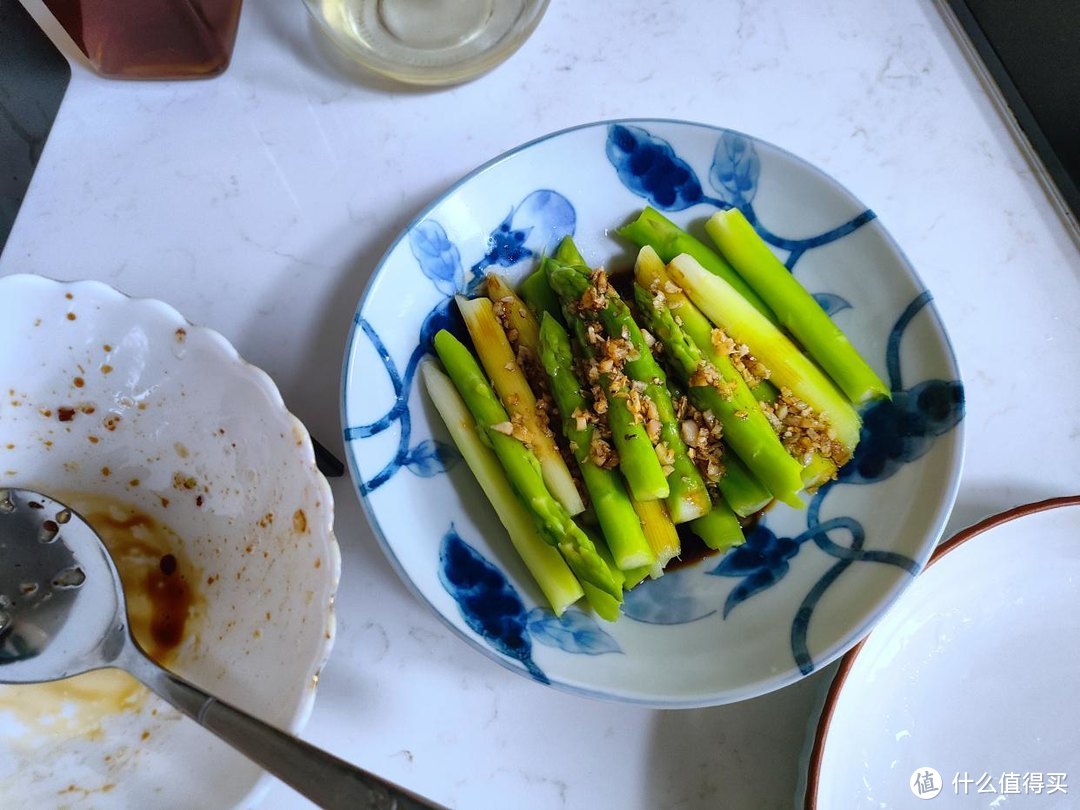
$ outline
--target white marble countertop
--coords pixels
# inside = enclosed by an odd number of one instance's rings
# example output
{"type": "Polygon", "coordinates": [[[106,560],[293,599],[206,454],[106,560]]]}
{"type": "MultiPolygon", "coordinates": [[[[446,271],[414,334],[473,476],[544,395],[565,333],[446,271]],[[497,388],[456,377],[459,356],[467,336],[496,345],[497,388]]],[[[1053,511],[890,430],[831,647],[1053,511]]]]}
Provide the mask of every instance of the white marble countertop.
{"type": "MultiPolygon", "coordinates": [[[[531,40],[503,66],[470,84],[447,90],[409,90],[350,71],[322,40],[299,0],[247,0],[232,66],[221,78],[182,84],[101,80],[76,61],[68,94],[0,263],[0,274],[29,271],[63,279],[99,278],[130,294],[164,299],[195,322],[216,328],[277,381],[289,406],[323,442],[340,455],[339,373],[350,318],[373,268],[398,231],[450,183],[500,152],[545,133],[592,120],[630,116],[683,118],[735,128],[784,146],[830,172],[877,212],[932,290],[958,353],[966,384],[968,445],[965,474],[948,532],[1018,503],[1080,491],[1080,412],[1073,406],[1080,376],[1080,256],[930,0],[764,0],[626,0],[613,4],[555,0],[531,40]]],[[[666,712],[595,702],[545,689],[498,666],[464,644],[406,590],[379,551],[348,479],[334,482],[343,565],[336,643],[305,738],[446,805],[465,808],[785,808],[793,805],[807,732],[833,667],[778,693],[726,708],[666,712]]],[[[311,806],[276,784],[264,805],[275,809],[311,806]]]]}

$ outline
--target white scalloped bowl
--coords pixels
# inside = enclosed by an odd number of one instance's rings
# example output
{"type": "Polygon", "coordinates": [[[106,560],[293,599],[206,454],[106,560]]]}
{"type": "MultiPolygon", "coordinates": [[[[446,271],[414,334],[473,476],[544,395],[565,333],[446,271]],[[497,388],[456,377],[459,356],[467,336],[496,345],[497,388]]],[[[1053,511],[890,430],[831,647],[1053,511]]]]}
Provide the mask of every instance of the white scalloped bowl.
{"type": "MultiPolygon", "coordinates": [[[[197,684],[279,726],[298,733],[311,712],[318,675],[331,649],[334,631],[333,600],[341,569],[334,531],[332,494],[316,466],[308,432],[288,411],[269,376],[245,362],[219,333],[191,325],[168,304],[132,299],[99,282],[60,283],[37,276],[17,275],[0,279],[0,486],[26,487],[60,495],[70,493],[123,503],[168,528],[195,599],[171,667],[197,684]]],[[[67,685],[0,687],[0,775],[4,807],[228,807],[255,804],[268,786],[268,778],[256,766],[141,688],[118,692],[125,676],[107,672],[112,681],[61,694],[67,685]]]]}

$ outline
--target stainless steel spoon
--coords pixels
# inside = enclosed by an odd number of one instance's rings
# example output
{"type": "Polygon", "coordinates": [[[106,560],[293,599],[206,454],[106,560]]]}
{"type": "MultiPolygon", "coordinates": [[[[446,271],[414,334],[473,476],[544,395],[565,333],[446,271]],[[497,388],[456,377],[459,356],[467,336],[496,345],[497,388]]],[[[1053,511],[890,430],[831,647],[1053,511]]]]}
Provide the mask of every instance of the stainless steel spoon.
{"type": "Polygon", "coordinates": [[[0,684],[22,684],[52,681],[103,668],[124,669],[172,705],[311,800],[325,808],[393,808],[401,810],[439,806],[283,732],[222,701],[157,665],[142,651],[129,631],[124,593],[115,565],[98,535],[82,517],[62,503],[32,490],[0,488],[0,684]]]}

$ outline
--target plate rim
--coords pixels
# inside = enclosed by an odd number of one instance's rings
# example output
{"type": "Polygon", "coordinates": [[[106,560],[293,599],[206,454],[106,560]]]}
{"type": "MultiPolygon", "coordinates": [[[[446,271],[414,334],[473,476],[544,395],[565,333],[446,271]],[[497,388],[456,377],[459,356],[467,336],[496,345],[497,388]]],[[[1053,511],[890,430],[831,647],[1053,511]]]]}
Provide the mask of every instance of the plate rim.
{"type": "MultiPolygon", "coordinates": [[[[869,635],[844,654],[826,695],[816,727],[807,772],[803,810],[819,810],[818,795],[820,786],[821,766],[830,727],[844,686],[866,642],[875,631],[871,630],[869,635]]],[[[968,542],[1004,524],[1049,510],[1080,506],[1080,494],[1075,495],[1058,496],[1034,502],[1022,504],[989,516],[959,531],[937,548],[924,568],[924,572],[948,555],[968,542]]]]}
{"type": "MultiPolygon", "coordinates": [[[[810,161],[766,139],[724,126],[672,117],[632,116],[584,122],[543,134],[504,151],[471,170],[436,195],[397,234],[377,261],[354,310],[342,359],[339,409],[344,441],[344,453],[352,487],[372,532],[392,568],[407,589],[453,633],[487,658],[518,675],[528,675],[512,662],[476,640],[443,613],[408,575],[385,534],[368,497],[360,487],[365,479],[360,473],[354,445],[357,440],[347,437],[350,378],[355,370],[353,359],[361,320],[391,256],[414,229],[469,182],[535,146],[583,130],[607,128],[614,125],[646,126],[652,124],[671,125],[716,133],[729,132],[765,146],[810,171],[846,199],[872,211],[858,196],[831,174],[810,161]]],[[[741,702],[788,687],[806,677],[795,669],[782,678],[768,681],[765,688],[751,688],[725,694],[714,691],[681,698],[660,698],[620,694],[553,680],[544,685],[568,694],[622,704],[664,709],[702,708],[741,702]]],[[[963,419],[952,428],[955,445],[952,455],[955,467],[929,530],[937,544],[955,505],[966,457],[966,431],[963,419]]],[[[838,638],[835,650],[816,661],[816,672],[848,653],[863,640],[903,593],[903,588],[889,600],[880,604],[854,631],[838,638]]],[[[964,374],[955,348],[932,294],[926,306],[933,316],[947,361],[956,369],[956,379],[962,383],[964,374]]],[[[876,215],[877,233],[886,247],[896,255],[919,289],[929,291],[911,260],[876,215]]],[[[924,567],[933,552],[933,544],[919,561],[924,567]]]]}

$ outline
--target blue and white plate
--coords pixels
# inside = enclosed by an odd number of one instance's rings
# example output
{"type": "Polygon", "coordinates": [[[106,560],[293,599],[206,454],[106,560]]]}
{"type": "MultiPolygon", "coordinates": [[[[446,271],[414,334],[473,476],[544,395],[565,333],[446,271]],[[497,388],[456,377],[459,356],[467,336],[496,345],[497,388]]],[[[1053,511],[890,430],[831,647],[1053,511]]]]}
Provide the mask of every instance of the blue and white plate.
{"type": "Polygon", "coordinates": [[[401,576],[457,633],[496,661],[540,682],[580,694],[668,708],[713,705],[745,699],[791,684],[853,647],[922,569],[941,534],[955,496],[962,460],[963,389],[948,340],[927,291],[873,212],[825,174],[775,146],[733,131],[685,122],[628,120],[585,125],[531,142],[476,170],[432,205],[399,237],[380,264],[356,315],[343,372],[343,415],[348,461],[374,531],[401,576]],[[557,619],[545,605],[419,383],[417,370],[439,328],[462,331],[451,296],[474,291],[490,269],[519,281],[562,236],[571,234],[591,264],[629,265],[635,252],[611,233],[648,203],[693,232],[717,208],[739,207],[893,389],[892,399],[866,408],[861,444],[838,481],[821,489],[802,512],[781,505],[770,510],[742,548],[646,582],[628,595],[619,622],[607,623],[576,607],[557,619]]]}

